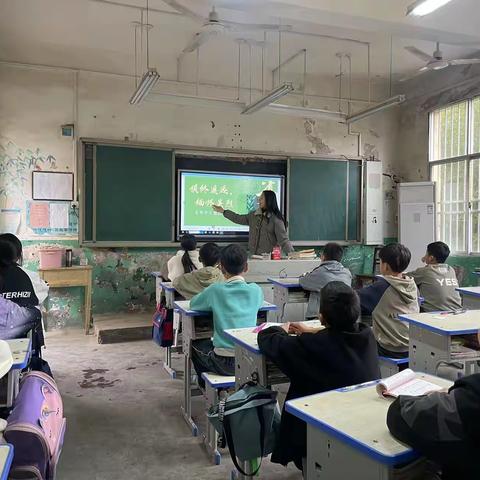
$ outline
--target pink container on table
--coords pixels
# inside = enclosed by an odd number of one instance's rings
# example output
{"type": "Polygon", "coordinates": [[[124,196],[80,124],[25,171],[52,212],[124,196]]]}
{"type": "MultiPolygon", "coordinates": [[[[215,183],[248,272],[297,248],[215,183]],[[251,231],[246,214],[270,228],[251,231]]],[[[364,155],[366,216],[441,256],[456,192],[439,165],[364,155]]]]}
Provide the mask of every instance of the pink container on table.
{"type": "Polygon", "coordinates": [[[49,248],[44,248],[39,250],[40,265],[40,269],[61,268],[63,259],[65,252],[65,248],[60,248],[53,247],[49,248]]]}

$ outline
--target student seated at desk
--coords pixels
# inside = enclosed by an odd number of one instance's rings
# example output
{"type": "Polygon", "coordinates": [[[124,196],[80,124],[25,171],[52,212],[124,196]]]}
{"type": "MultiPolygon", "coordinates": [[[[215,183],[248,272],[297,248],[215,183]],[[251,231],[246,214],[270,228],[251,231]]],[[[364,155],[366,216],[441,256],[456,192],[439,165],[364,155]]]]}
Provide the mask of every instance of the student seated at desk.
{"type": "Polygon", "coordinates": [[[200,375],[204,372],[211,372],[222,375],[230,376],[235,374],[235,366],[234,345],[224,334],[224,330],[236,328],[252,327],[256,326],[258,311],[263,303],[263,293],[260,287],[255,283],[248,284],[241,275],[248,270],[246,250],[237,245],[232,244],[226,247],[221,251],[220,262],[221,269],[225,278],[225,282],[212,284],[190,300],[190,308],[194,310],[212,312],[214,330],[213,341],[209,339],[195,340],[192,344],[192,361],[198,376],[200,387],[204,388],[205,384],[200,375]]]}
{"type": "Polygon", "coordinates": [[[441,311],[448,311],[457,310],[462,308],[462,303],[460,295],[456,288],[459,286],[455,270],[449,265],[445,263],[450,254],[450,249],[444,242],[433,242],[428,245],[426,254],[421,260],[427,265],[407,274],[413,278],[420,291],[420,295],[424,298],[424,302],[421,307],[421,310],[426,312],[441,311]]]}
{"type": "Polygon", "coordinates": [[[32,355],[39,357],[41,348],[44,344],[43,328],[41,322],[41,313],[38,307],[39,303],[32,283],[29,277],[20,267],[17,263],[17,251],[10,242],[0,238],[0,296],[9,302],[2,302],[4,312],[11,312],[11,318],[16,320],[13,324],[0,324],[0,338],[4,339],[8,339],[25,337],[30,330],[32,330],[32,355]],[[12,304],[16,304],[19,308],[13,308],[12,304]]]}
{"type": "Polygon", "coordinates": [[[220,255],[220,249],[216,243],[205,243],[200,249],[199,254],[199,261],[203,264],[203,268],[184,274],[176,278],[173,282],[173,286],[179,294],[186,299],[190,299],[194,296],[202,291],[210,285],[225,280],[219,267],[220,255]]]}
{"type": "Polygon", "coordinates": [[[199,258],[199,252],[197,249],[197,242],[195,236],[190,234],[184,234],[181,239],[181,250],[177,251],[176,255],[169,259],[167,263],[169,281],[173,281],[178,277],[186,273],[189,273],[202,267],[199,258]]]}
{"type": "Polygon", "coordinates": [[[427,395],[418,397],[400,396],[390,405],[387,417],[387,424],[392,435],[402,442],[408,445],[441,467],[443,480],[472,480],[480,478],[480,464],[476,456],[480,453],[480,374],[474,374],[457,380],[448,392],[433,392],[427,395]]]}
{"type": "Polygon", "coordinates": [[[363,315],[368,315],[372,316],[374,334],[377,341],[379,355],[392,358],[404,358],[408,357],[409,344],[408,325],[398,319],[399,314],[419,313],[418,291],[413,278],[402,273],[409,265],[411,257],[409,249],[399,243],[384,246],[379,252],[380,264],[380,269],[383,276],[371,285],[358,290],[363,315]]]}
{"type": "Polygon", "coordinates": [[[48,284],[44,280],[40,278],[38,272],[28,270],[23,267],[23,247],[21,242],[18,237],[10,233],[0,234],[0,240],[4,240],[8,242],[12,245],[15,250],[16,254],[16,262],[19,267],[27,274],[31,281],[34,289],[35,295],[37,296],[39,304],[38,308],[41,306],[48,296],[49,288],[48,284]]]}
{"type": "MultiPolygon", "coordinates": [[[[286,400],[290,400],[304,396],[335,389],[380,378],[376,342],[371,329],[367,326],[357,322],[360,315],[360,304],[358,296],[353,289],[339,281],[327,284],[321,291],[320,318],[325,329],[317,330],[307,327],[301,323],[271,327],[259,332],[258,343],[260,350],[279,367],[282,372],[289,377],[291,383],[286,400]],[[289,336],[290,332],[297,333],[299,336],[289,336]]],[[[280,435],[271,458],[272,462],[286,465],[292,461],[301,470],[303,460],[306,456],[306,423],[283,410],[282,414],[280,435]]]]}
{"type": "Polygon", "coordinates": [[[321,255],[321,264],[317,267],[299,278],[299,283],[302,288],[310,292],[306,315],[307,319],[317,318],[320,310],[320,292],[325,285],[333,281],[340,281],[351,287],[352,276],[349,270],[340,263],[343,256],[343,248],[336,243],[331,242],[326,245],[321,255]]]}

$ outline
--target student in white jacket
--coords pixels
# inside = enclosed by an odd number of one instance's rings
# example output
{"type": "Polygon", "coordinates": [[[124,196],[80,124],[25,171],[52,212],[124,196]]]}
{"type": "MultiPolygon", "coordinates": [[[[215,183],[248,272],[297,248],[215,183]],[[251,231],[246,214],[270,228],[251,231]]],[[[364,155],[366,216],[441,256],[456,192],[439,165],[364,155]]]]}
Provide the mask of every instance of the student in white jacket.
{"type": "Polygon", "coordinates": [[[48,284],[44,280],[40,278],[38,272],[32,271],[26,269],[22,267],[23,259],[23,249],[21,241],[13,234],[9,233],[5,233],[0,235],[0,239],[10,243],[16,252],[17,257],[16,262],[21,269],[27,274],[31,281],[34,289],[35,295],[37,296],[39,304],[37,308],[41,306],[48,296],[49,288],[48,284]]]}
{"type": "Polygon", "coordinates": [[[196,239],[192,234],[186,234],[181,239],[181,245],[182,249],[177,252],[176,255],[169,259],[167,264],[169,281],[173,281],[177,278],[187,273],[190,273],[203,267],[202,263],[200,262],[196,239]]]}

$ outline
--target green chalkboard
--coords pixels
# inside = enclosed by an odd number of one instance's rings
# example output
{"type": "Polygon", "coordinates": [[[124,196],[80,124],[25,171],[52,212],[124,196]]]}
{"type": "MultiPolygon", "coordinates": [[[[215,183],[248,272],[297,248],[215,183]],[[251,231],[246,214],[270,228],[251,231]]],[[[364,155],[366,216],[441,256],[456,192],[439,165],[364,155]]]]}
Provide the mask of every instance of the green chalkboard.
{"type": "Polygon", "coordinates": [[[291,240],[305,241],[354,240],[359,239],[361,196],[361,161],[350,161],[324,160],[292,158],[290,162],[289,187],[289,220],[290,228],[289,232],[291,240]],[[348,214],[348,235],[346,230],[347,220],[348,214]]]}
{"type": "Polygon", "coordinates": [[[91,156],[86,155],[84,165],[85,191],[85,218],[84,241],[109,242],[151,242],[172,240],[172,182],[173,154],[171,150],[163,150],[135,147],[95,145],[91,156]]]}

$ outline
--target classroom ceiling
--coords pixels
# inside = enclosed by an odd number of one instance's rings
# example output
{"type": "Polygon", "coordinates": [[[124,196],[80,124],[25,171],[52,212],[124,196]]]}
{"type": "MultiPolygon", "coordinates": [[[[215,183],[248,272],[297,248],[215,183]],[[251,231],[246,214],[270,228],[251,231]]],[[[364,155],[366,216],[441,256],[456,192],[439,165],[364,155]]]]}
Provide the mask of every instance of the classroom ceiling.
{"type": "MultiPolygon", "coordinates": [[[[203,17],[215,6],[220,17],[239,22],[283,24],[291,25],[292,32],[282,33],[280,53],[278,46],[278,33],[267,33],[266,65],[271,71],[278,63],[279,57],[283,60],[302,49],[307,49],[308,75],[335,77],[339,67],[337,53],[351,54],[353,77],[363,78],[367,73],[366,48],[364,44],[316,36],[322,35],[371,43],[371,69],[374,78],[388,79],[391,70],[397,79],[423,66],[423,62],[405,50],[403,46],[412,45],[432,54],[436,41],[442,42],[441,48],[446,58],[474,56],[480,48],[480,34],[478,28],[479,0],[454,0],[428,17],[405,17],[405,10],[413,0],[177,0],[203,17]],[[305,37],[293,32],[308,33],[305,37]]],[[[0,60],[51,65],[129,74],[134,73],[134,33],[131,22],[140,20],[141,10],[148,0],[2,0],[0,23],[0,60]]],[[[181,14],[162,0],[149,0],[149,22],[154,26],[150,33],[150,63],[158,68],[162,78],[177,79],[177,57],[192,37],[202,27],[202,22],[181,14]]],[[[236,81],[237,51],[236,38],[264,40],[263,30],[215,37],[202,47],[200,53],[200,79],[213,83],[234,85],[236,81]]],[[[242,49],[242,71],[251,65],[254,72],[254,83],[258,84],[261,50],[253,45],[250,61],[249,47],[244,45],[242,49]]],[[[194,81],[196,53],[183,57],[179,78],[194,81]]],[[[284,76],[301,74],[304,60],[298,59],[283,70],[284,76]]]]}

